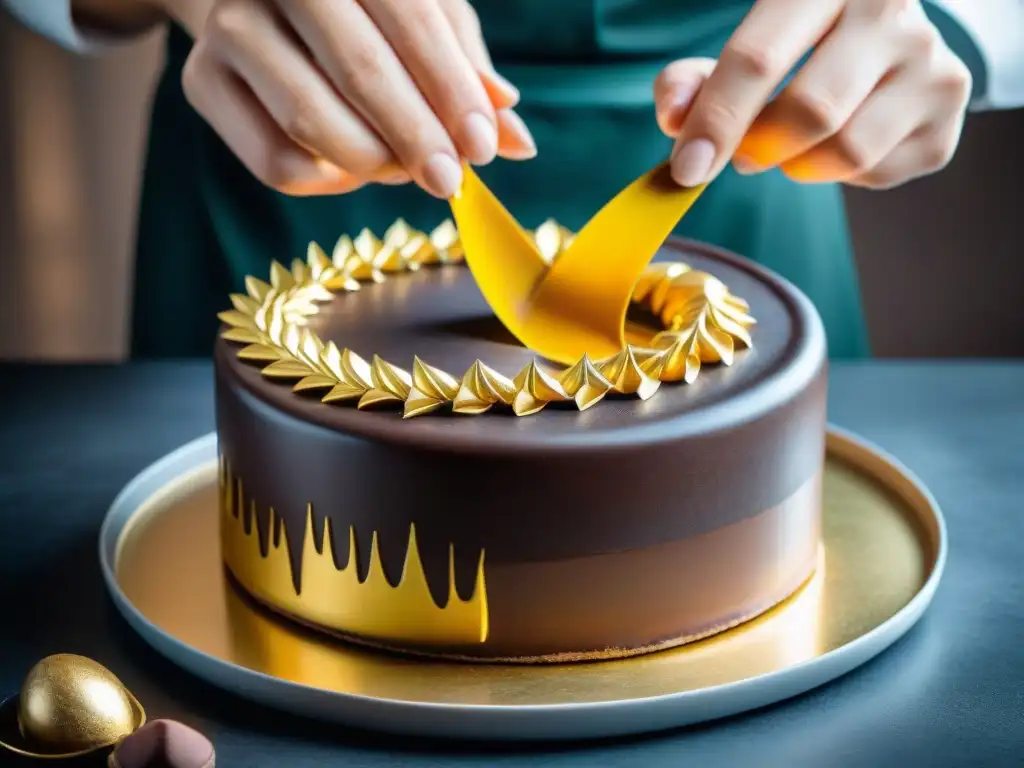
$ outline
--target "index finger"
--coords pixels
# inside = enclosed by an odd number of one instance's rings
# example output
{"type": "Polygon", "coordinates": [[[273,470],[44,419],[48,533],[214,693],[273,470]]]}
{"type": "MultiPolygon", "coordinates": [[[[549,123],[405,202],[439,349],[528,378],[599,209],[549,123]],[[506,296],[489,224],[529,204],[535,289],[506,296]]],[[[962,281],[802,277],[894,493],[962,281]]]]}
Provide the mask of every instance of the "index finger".
{"type": "Polygon", "coordinates": [[[672,172],[676,181],[685,186],[692,186],[709,181],[717,175],[728,162],[744,135],[775,91],[803,55],[816,45],[838,18],[844,4],[843,0],[759,0],[726,44],[714,70],[700,90],[684,123],[672,156],[672,172]]]}

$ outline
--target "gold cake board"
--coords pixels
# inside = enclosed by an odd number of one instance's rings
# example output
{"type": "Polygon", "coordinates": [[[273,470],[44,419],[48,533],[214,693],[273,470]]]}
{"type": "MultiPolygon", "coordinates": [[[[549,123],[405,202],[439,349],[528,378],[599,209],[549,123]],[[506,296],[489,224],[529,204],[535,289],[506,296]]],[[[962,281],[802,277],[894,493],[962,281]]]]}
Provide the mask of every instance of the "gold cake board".
{"type": "Polygon", "coordinates": [[[208,435],[165,457],[134,479],[115,500],[101,531],[100,556],[109,591],[125,619],[151,645],[175,663],[214,684],[252,700],[311,717],[377,730],[456,738],[531,739],[587,738],[626,734],[692,724],[774,703],[828,682],[871,659],[905,633],[927,608],[941,577],[947,545],[941,513],[925,487],[894,459],[847,433],[830,428],[824,488],[824,544],[819,572],[792,597],[758,618],[712,637],[678,648],[623,660],[556,665],[473,665],[416,659],[364,649],[304,628],[251,603],[226,577],[218,550],[216,435],[208,435]]]}

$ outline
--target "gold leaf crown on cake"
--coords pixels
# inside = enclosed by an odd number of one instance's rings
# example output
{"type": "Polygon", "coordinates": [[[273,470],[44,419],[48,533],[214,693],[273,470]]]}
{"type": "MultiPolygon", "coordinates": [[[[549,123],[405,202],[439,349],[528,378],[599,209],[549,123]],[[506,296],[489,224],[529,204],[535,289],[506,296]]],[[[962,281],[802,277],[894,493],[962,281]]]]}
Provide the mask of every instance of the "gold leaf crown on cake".
{"type": "MultiPolygon", "coordinates": [[[[273,261],[269,283],[251,276],[246,279],[247,294],[231,295],[234,308],[217,315],[228,327],[221,336],[240,345],[238,357],[262,366],[263,376],[292,383],[294,392],[322,392],[321,401],[330,404],[354,403],[361,409],[381,404],[401,404],[405,418],[423,415],[450,404],[456,414],[482,414],[496,406],[510,408],[519,417],[536,413],[550,403],[572,401],[581,410],[591,407],[611,392],[650,398],[663,382],[694,382],[704,363],[732,364],[737,347],[752,347],[749,329],[755,324],[746,302],[732,294],[720,279],[679,262],[656,262],[649,265],[635,285],[632,300],[656,315],[664,326],[643,346],[628,344],[615,356],[595,361],[586,356],[563,371],[548,369],[535,360],[511,378],[478,360],[458,378],[414,356],[410,372],[373,354],[369,362],[354,351],[320,339],[306,324],[319,311],[319,304],[333,299],[336,292],[360,291],[365,283],[381,283],[389,276],[417,270],[424,266],[462,264],[463,253],[456,226],[448,219],[427,235],[399,219],[386,230],[382,239],[366,228],[354,239],[342,235],[330,256],[315,242],[309,244],[305,261],[296,258],[289,269],[273,261]]],[[[551,219],[531,233],[542,254],[550,263],[570,245],[574,234],[551,219]]]]}

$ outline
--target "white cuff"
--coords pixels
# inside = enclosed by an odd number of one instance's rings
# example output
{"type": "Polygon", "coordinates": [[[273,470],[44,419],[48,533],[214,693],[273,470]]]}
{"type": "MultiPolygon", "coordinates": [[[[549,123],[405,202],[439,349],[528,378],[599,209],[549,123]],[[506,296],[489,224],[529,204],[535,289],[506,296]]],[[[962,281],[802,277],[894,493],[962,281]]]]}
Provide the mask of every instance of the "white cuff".
{"type": "Polygon", "coordinates": [[[0,0],[0,4],[26,27],[67,50],[77,53],[97,53],[116,45],[135,40],[136,36],[102,32],[95,30],[84,30],[75,23],[71,8],[71,0],[0,0]]]}
{"type": "Polygon", "coordinates": [[[976,46],[986,68],[986,88],[971,105],[976,109],[1006,109],[1024,106],[1024,0],[930,0],[934,5],[943,10],[962,28],[976,46]]]}

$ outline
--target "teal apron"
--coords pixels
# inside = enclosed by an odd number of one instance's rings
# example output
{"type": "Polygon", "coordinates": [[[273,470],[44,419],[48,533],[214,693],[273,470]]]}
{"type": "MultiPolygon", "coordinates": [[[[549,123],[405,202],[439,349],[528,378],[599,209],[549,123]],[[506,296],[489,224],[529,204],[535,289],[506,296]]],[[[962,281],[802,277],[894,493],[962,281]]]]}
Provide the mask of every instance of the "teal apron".
{"type": "MultiPolygon", "coordinates": [[[[654,77],[669,60],[694,56],[715,57],[752,2],[745,0],[477,0],[476,6],[497,68],[522,90],[519,112],[535,136],[539,155],[527,163],[498,160],[480,173],[521,223],[531,228],[551,216],[576,229],[631,180],[667,157],[672,144],[656,126],[652,97],[654,77]]],[[[138,231],[131,351],[134,357],[210,355],[217,326],[216,313],[228,306],[228,293],[242,291],[245,275],[266,276],[272,259],[288,262],[304,253],[311,239],[329,248],[342,233],[355,234],[366,225],[380,234],[399,215],[420,229],[429,229],[451,215],[447,205],[416,188],[372,186],[345,196],[326,198],[289,198],[258,183],[184,100],[179,78],[192,41],[175,27],[169,35],[166,69],[155,96],[138,231]]],[[[776,172],[744,178],[726,169],[681,222],[677,233],[728,248],[777,271],[807,293],[823,317],[832,358],[861,357],[869,350],[841,193],[835,185],[797,185],[776,172]]]]}

